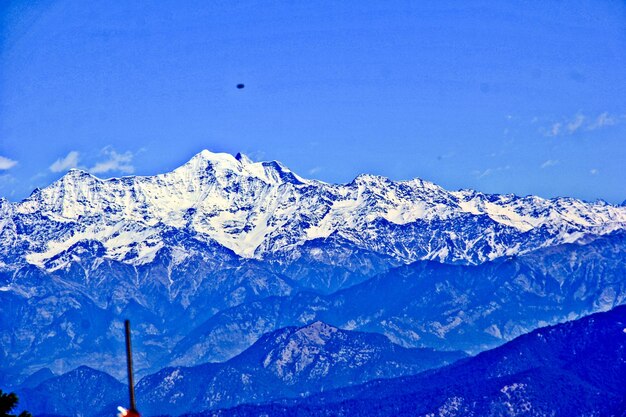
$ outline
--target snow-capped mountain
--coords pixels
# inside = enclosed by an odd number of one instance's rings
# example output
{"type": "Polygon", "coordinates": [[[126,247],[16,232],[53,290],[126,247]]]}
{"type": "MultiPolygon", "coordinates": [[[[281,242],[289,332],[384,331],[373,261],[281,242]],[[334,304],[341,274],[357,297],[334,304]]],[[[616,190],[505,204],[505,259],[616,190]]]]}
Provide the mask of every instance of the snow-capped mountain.
{"type": "MultiPolygon", "coordinates": [[[[394,316],[392,306],[379,306],[380,311],[348,311],[347,305],[369,299],[331,297],[327,295],[374,278],[385,280],[389,271],[415,261],[426,260],[457,265],[481,265],[497,259],[573,241],[582,243],[626,229],[626,207],[599,202],[589,203],[569,198],[551,199],[486,194],[466,190],[451,192],[423,180],[399,181],[363,174],[348,184],[332,184],[301,178],[278,162],[251,162],[247,157],[202,151],[181,167],[159,176],[100,179],[76,169],[17,204],[0,200],[0,377],[24,376],[46,366],[58,374],[85,364],[120,377],[123,373],[122,320],[129,316],[136,324],[137,368],[140,376],[156,370],[173,360],[177,366],[196,364],[198,359],[228,359],[254,343],[261,334],[288,325],[304,325],[324,314],[313,308],[342,312],[325,320],[341,327],[377,331],[412,347],[417,317],[394,316]],[[217,320],[227,314],[229,327],[211,328],[208,334],[196,334],[208,320],[217,320]],[[296,300],[291,317],[274,300],[296,300]],[[259,315],[249,314],[253,305],[259,305],[259,315]],[[344,307],[323,305],[333,299],[344,307]],[[206,347],[213,348],[214,357],[206,357],[206,347]],[[303,307],[296,302],[306,299],[308,304],[303,307]]],[[[588,298],[571,314],[593,311],[623,300],[621,281],[610,295],[596,287],[603,269],[596,266],[581,282],[581,292],[588,298]]],[[[559,308],[559,287],[545,289],[559,308]]],[[[455,317],[444,316],[431,319],[444,327],[455,317]]],[[[503,341],[515,335],[497,323],[503,341]]],[[[551,320],[563,320],[563,314],[550,316],[551,320]]],[[[460,284],[456,291],[471,291],[460,284]]],[[[522,331],[537,324],[535,318],[522,331]]]]}
{"type": "MultiPolygon", "coordinates": [[[[360,175],[351,183],[338,185],[303,179],[278,162],[252,162],[246,157],[202,151],[185,164],[171,172],[155,176],[100,179],[80,170],[73,170],[49,187],[35,191],[24,201],[17,203],[0,202],[0,232],[5,257],[19,255],[27,262],[50,271],[69,267],[73,258],[62,255],[74,245],[86,241],[101,242],[102,257],[134,265],[152,262],[160,249],[167,246],[162,235],[164,229],[185,230],[203,242],[215,242],[244,258],[277,259],[282,263],[304,256],[324,256],[317,248],[304,248],[303,244],[319,239],[342,239],[358,248],[390,257],[404,263],[424,259],[475,264],[504,255],[521,253],[540,247],[575,240],[585,233],[603,234],[626,226],[626,208],[600,202],[588,203],[568,198],[548,200],[532,196],[490,195],[468,190],[451,192],[424,180],[398,181],[371,175],[360,175]]],[[[187,255],[185,249],[174,252],[173,263],[182,262],[187,255]]]]}

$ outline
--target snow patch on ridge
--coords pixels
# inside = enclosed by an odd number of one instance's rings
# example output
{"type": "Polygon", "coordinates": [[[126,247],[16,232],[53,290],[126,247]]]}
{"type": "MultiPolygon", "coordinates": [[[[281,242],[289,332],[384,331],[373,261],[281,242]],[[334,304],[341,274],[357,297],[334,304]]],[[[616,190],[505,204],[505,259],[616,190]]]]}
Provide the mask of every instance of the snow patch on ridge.
{"type": "Polygon", "coordinates": [[[96,240],[104,245],[107,257],[135,265],[150,262],[163,246],[162,233],[170,229],[183,230],[205,241],[214,241],[245,258],[263,258],[274,254],[291,252],[309,240],[329,237],[335,234],[359,247],[409,262],[421,259],[474,263],[558,243],[573,242],[588,234],[599,235],[626,228],[626,208],[602,203],[588,203],[568,198],[549,200],[531,196],[489,195],[469,190],[450,192],[432,183],[418,179],[395,182],[381,176],[361,175],[349,184],[331,184],[301,178],[278,162],[254,162],[245,156],[211,152],[204,150],[171,172],[153,176],[100,179],[79,170],[73,170],[50,186],[36,191],[26,200],[14,204],[3,201],[0,231],[11,230],[12,236],[20,237],[12,228],[16,219],[32,223],[31,229],[43,228],[52,221],[56,226],[55,232],[39,231],[37,235],[25,237],[34,249],[24,254],[27,262],[42,267],[51,259],[82,240],[96,240]],[[402,227],[418,223],[424,230],[423,242],[412,235],[402,235],[402,227]],[[544,235],[529,247],[514,234],[532,233],[540,229],[544,235]],[[444,222],[451,230],[428,229],[430,224],[438,225],[444,222]],[[493,224],[477,220],[474,225],[470,219],[489,219],[493,224]],[[497,229],[495,225],[512,229],[497,229]]]}

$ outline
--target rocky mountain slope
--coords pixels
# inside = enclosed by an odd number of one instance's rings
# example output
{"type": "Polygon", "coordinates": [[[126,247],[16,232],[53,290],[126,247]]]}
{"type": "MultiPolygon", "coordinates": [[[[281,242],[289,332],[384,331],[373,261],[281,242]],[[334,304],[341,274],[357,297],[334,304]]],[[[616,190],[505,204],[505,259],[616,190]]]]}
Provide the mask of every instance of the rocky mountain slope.
{"type": "Polygon", "coordinates": [[[172,363],[198,363],[234,354],[244,349],[261,334],[284,326],[299,325],[315,320],[321,320],[339,327],[386,334],[392,341],[408,347],[428,346],[440,349],[459,349],[476,352],[496,346],[541,326],[579,317],[592,312],[607,310],[626,302],[626,233],[618,232],[588,241],[542,249],[522,256],[498,259],[476,266],[448,265],[430,261],[421,261],[391,270],[352,287],[328,295],[300,292],[287,297],[272,297],[243,304],[220,312],[193,330],[174,347],[171,356],[172,363]]]}
{"type": "MultiPolygon", "coordinates": [[[[466,356],[460,352],[440,352],[428,349],[406,349],[392,343],[382,335],[340,330],[319,321],[300,328],[290,327],[266,334],[240,355],[224,363],[209,363],[193,367],[170,367],[143,378],[136,384],[137,402],[143,415],[177,414],[253,402],[262,402],[289,397],[299,397],[331,389],[365,382],[374,379],[416,374],[422,371],[451,363],[466,356]]],[[[19,392],[24,407],[36,415],[54,414],[61,415],[79,415],[85,417],[114,414],[117,406],[127,403],[125,386],[108,374],[85,367],[81,367],[60,376],[49,376],[32,387],[32,383],[23,384],[19,392]]],[[[28,380],[40,379],[37,374],[28,380]]]]}
{"type": "MultiPolygon", "coordinates": [[[[76,169],[17,204],[0,199],[0,366],[9,381],[47,366],[58,374],[85,364],[120,377],[123,359],[121,321],[128,316],[135,322],[138,372],[143,375],[160,368],[169,359],[180,365],[192,365],[199,355],[181,348],[173,359],[167,355],[178,344],[184,345],[202,324],[238,306],[246,308],[262,300],[315,297],[345,303],[344,311],[352,301],[330,294],[377,277],[415,261],[433,261],[450,265],[479,265],[565,243],[606,236],[626,229],[626,207],[563,198],[548,200],[530,196],[490,195],[468,190],[450,192],[424,180],[399,181],[363,174],[348,184],[329,184],[299,177],[278,162],[253,162],[242,155],[234,156],[203,151],[174,171],[154,176],[101,179],[76,169]]],[[[379,313],[372,311],[330,314],[328,321],[344,328],[377,330],[408,346],[424,344],[431,333],[447,339],[461,311],[431,318],[424,331],[413,320],[410,309],[392,316],[390,304],[379,313]]],[[[317,319],[315,299],[308,309],[293,307],[298,316],[270,319],[265,311],[260,322],[243,314],[234,328],[256,328],[252,333],[239,335],[239,340],[228,341],[229,332],[224,333],[217,357],[203,359],[228,359],[253,343],[260,334],[287,325],[302,325],[317,319]]],[[[605,294],[597,294],[594,275],[584,280],[586,302],[565,313],[574,315],[619,303],[623,294],[618,284],[605,294]]],[[[504,340],[542,322],[563,318],[547,312],[545,317],[518,325],[514,320],[491,330],[496,340],[504,340]]],[[[548,286],[540,294],[560,291],[558,286],[548,286]]],[[[475,339],[478,347],[491,343],[475,339]]],[[[355,302],[367,298],[355,295],[355,302]]]]}
{"type": "Polygon", "coordinates": [[[164,412],[175,415],[198,410],[210,409],[252,402],[265,402],[271,399],[289,397],[298,397],[338,387],[361,383],[372,379],[414,374],[426,369],[442,366],[465,356],[462,352],[440,352],[429,349],[406,349],[392,343],[382,335],[340,330],[319,321],[300,328],[285,328],[265,335],[243,353],[224,363],[211,363],[190,368],[182,367],[168,368],[142,379],[137,385],[137,395],[143,412],[152,415],[164,412]]]}
{"type": "Polygon", "coordinates": [[[416,376],[374,381],[358,386],[331,391],[300,400],[260,406],[246,406],[215,412],[194,414],[194,416],[236,417],[253,416],[396,416],[569,416],[622,416],[626,408],[626,306],[620,306],[608,312],[599,313],[574,321],[534,331],[500,347],[440,369],[426,372],[416,376]]]}

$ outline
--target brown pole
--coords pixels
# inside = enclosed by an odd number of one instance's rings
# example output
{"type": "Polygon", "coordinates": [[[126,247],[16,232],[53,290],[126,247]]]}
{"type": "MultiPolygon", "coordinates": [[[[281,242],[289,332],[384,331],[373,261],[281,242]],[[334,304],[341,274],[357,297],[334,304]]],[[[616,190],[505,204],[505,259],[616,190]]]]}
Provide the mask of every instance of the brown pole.
{"type": "Polygon", "coordinates": [[[125,319],[125,331],[126,347],[127,365],[128,381],[129,387],[130,409],[131,410],[136,412],[135,398],[134,387],[133,372],[132,353],[131,341],[130,328],[130,321],[125,319]]]}

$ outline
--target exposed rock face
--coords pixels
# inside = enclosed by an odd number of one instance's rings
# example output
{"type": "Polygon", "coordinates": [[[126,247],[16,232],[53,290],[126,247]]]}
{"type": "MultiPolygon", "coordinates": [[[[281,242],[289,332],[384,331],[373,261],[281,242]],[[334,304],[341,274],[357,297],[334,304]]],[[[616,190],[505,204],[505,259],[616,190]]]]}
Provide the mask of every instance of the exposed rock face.
{"type": "Polygon", "coordinates": [[[429,349],[406,349],[392,343],[383,335],[342,330],[318,321],[300,328],[288,327],[264,335],[253,345],[238,356],[224,363],[212,363],[191,367],[180,367],[168,368],[142,379],[137,385],[137,394],[144,413],[155,415],[165,410],[174,415],[253,402],[263,402],[278,398],[297,397],[380,378],[415,374],[424,370],[451,363],[466,356],[460,352],[440,352],[429,349]]]}
{"type": "Polygon", "coordinates": [[[626,378],[626,305],[615,309],[556,326],[535,330],[500,347],[440,369],[415,376],[373,381],[357,386],[344,388],[315,395],[308,398],[257,406],[251,405],[224,410],[192,414],[193,416],[236,417],[259,416],[374,416],[378,417],[431,416],[548,416],[565,417],[577,415],[621,416],[626,410],[626,389],[623,382],[626,378]]]}

